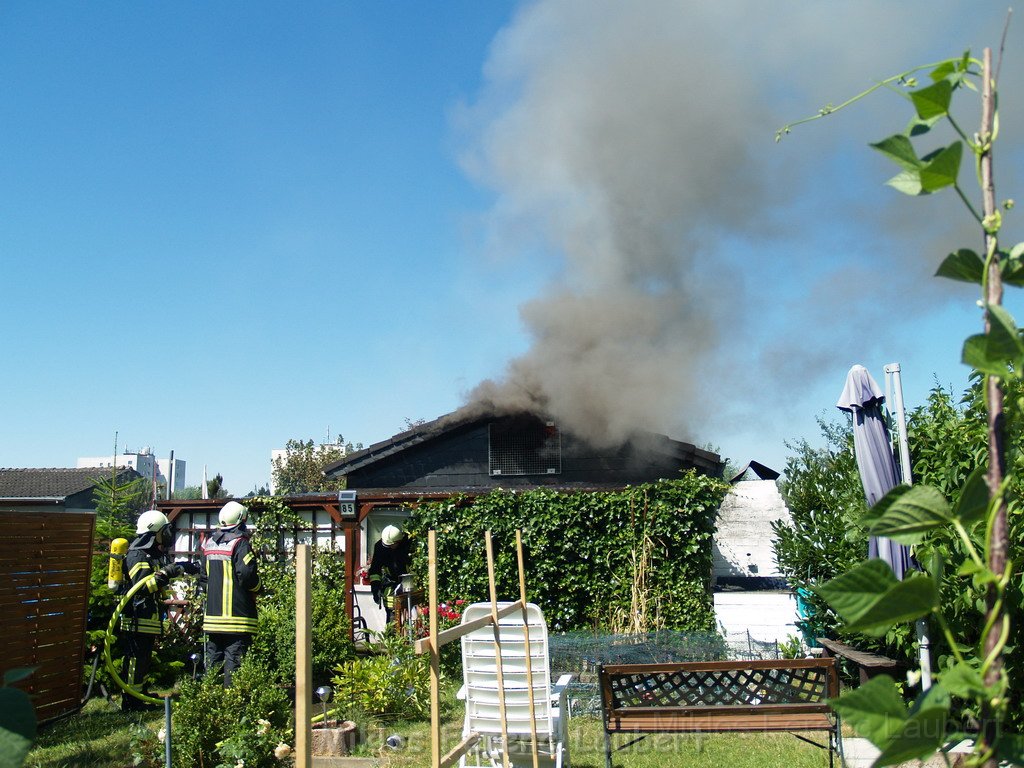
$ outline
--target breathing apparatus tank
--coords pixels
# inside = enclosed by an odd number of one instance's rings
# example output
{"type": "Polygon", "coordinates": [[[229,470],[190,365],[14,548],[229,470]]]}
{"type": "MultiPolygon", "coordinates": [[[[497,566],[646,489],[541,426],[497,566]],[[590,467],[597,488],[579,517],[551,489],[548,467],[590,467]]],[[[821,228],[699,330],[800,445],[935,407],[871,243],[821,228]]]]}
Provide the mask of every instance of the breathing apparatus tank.
{"type": "Polygon", "coordinates": [[[128,540],[124,538],[116,538],[111,543],[111,547],[108,568],[108,588],[114,591],[119,590],[124,580],[123,565],[122,565],[129,546],[128,540]]]}

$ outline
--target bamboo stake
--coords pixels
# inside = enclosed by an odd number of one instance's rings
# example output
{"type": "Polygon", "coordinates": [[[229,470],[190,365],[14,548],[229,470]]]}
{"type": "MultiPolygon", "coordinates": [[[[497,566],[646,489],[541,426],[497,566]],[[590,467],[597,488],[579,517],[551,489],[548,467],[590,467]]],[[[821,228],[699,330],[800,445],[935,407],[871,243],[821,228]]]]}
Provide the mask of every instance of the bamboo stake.
{"type": "Polygon", "coordinates": [[[429,627],[430,653],[429,661],[430,669],[431,723],[431,732],[432,738],[431,753],[432,765],[436,768],[441,768],[440,742],[441,738],[439,690],[439,650],[437,636],[437,623],[438,619],[437,606],[436,542],[436,532],[431,529],[428,533],[428,555],[429,627]]]}
{"type": "MultiPolygon", "coordinates": [[[[983,53],[982,90],[982,117],[979,136],[984,146],[980,158],[980,167],[984,217],[987,222],[996,215],[992,149],[991,145],[994,133],[995,97],[993,89],[991,49],[985,48],[983,53]]],[[[999,378],[990,375],[985,378],[988,411],[988,470],[987,481],[991,498],[1001,492],[1006,472],[1004,421],[1004,403],[1002,383],[999,378]]],[[[997,577],[1005,573],[1008,547],[1007,504],[1004,495],[999,500],[990,528],[988,546],[988,567],[997,577]]],[[[986,597],[986,624],[989,628],[982,640],[983,653],[987,657],[995,652],[1007,616],[1001,612],[999,591],[995,585],[989,584],[986,597]]],[[[992,749],[999,735],[999,724],[993,703],[987,697],[980,711],[981,727],[981,740],[985,749],[992,749]]],[[[989,306],[1002,305],[1003,289],[1000,262],[997,258],[990,258],[985,300],[989,306]]],[[[1002,654],[997,654],[985,674],[984,683],[989,686],[996,686],[1004,673],[1002,654]]],[[[986,254],[994,254],[997,248],[996,233],[987,230],[985,237],[986,254]]],[[[995,768],[998,762],[994,756],[985,761],[986,768],[995,768]]],[[[986,312],[985,333],[991,333],[991,322],[986,312]]]]}
{"type": "MultiPolygon", "coordinates": [[[[539,768],[539,761],[537,731],[532,663],[532,653],[530,638],[526,591],[524,557],[521,530],[516,530],[517,561],[519,581],[520,601],[522,608],[522,613],[526,656],[526,671],[531,728],[533,768],[539,768]]],[[[549,733],[549,752],[553,748],[549,733]]]]}
{"type": "MultiPolygon", "coordinates": [[[[438,633],[437,642],[439,648],[483,627],[490,626],[493,622],[493,616],[490,614],[450,628],[438,633]]],[[[522,609],[521,602],[516,601],[499,609],[497,614],[500,619],[522,609]]],[[[429,637],[415,641],[414,652],[418,655],[429,652],[431,646],[429,637]]]]}
{"type": "Polygon", "coordinates": [[[497,604],[497,596],[493,550],[491,531],[487,530],[486,535],[486,550],[488,571],[489,589],[491,601],[491,615],[493,623],[494,647],[496,666],[497,683],[499,691],[499,709],[501,725],[503,768],[509,768],[509,760],[508,755],[509,745],[501,648],[500,629],[497,604]]]}
{"type": "Polygon", "coordinates": [[[310,717],[311,701],[311,606],[310,599],[311,567],[311,555],[310,546],[306,544],[298,544],[295,549],[296,571],[296,694],[295,717],[295,768],[311,768],[311,721],[310,717]]]}

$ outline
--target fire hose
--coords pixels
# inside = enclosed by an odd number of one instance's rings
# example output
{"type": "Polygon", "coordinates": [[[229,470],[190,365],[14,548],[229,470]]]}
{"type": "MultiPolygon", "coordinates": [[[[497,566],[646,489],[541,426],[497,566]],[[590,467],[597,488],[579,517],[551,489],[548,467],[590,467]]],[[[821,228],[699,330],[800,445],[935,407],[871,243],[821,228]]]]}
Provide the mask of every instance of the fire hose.
{"type": "Polygon", "coordinates": [[[103,652],[105,666],[116,684],[126,693],[147,704],[161,704],[161,700],[144,694],[123,680],[116,669],[111,658],[111,647],[116,637],[116,628],[122,612],[130,599],[143,587],[156,591],[151,587],[156,587],[156,574],[151,574],[132,586],[120,601],[113,612],[105,634],[103,652]]]}

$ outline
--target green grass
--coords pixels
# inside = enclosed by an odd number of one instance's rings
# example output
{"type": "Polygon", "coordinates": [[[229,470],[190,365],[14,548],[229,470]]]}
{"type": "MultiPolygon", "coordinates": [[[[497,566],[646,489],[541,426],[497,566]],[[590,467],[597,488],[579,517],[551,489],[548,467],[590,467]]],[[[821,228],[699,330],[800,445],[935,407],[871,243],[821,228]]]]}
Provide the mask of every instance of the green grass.
{"type": "MultiPolygon", "coordinates": [[[[800,741],[788,734],[743,734],[676,735],[656,734],[613,754],[615,768],[773,768],[822,768],[828,764],[827,752],[800,741]]],[[[102,699],[94,699],[77,715],[44,727],[25,765],[29,768],[128,768],[133,762],[133,738],[141,724],[153,734],[164,725],[162,711],[132,716],[123,714],[102,699]]],[[[429,722],[377,723],[366,729],[364,742],[356,753],[378,757],[381,768],[421,768],[430,764],[431,748],[429,722]],[[391,734],[401,735],[406,743],[401,750],[393,751],[384,746],[384,740],[391,734]]],[[[599,720],[592,717],[577,717],[570,721],[570,755],[573,768],[605,768],[603,732],[599,720]]],[[[446,694],[442,708],[442,755],[461,740],[461,706],[446,694]]],[[[613,736],[613,746],[625,745],[631,737],[613,736]]],[[[809,734],[810,738],[822,742],[825,734],[809,734]]]]}
{"type": "MultiPolygon", "coordinates": [[[[772,734],[743,733],[733,734],[679,735],[653,734],[639,742],[613,753],[614,768],[739,768],[823,768],[828,765],[828,752],[799,740],[787,733],[772,734]]],[[[405,740],[405,747],[398,751],[376,749],[382,768],[421,768],[430,764],[431,745],[428,725],[423,723],[393,725],[389,731],[370,729],[367,735],[371,754],[374,739],[378,745],[391,733],[399,733],[405,740]]],[[[599,719],[591,717],[577,717],[570,721],[569,752],[573,768],[605,768],[605,756],[603,732],[599,719]]],[[[460,742],[461,721],[442,725],[442,755],[460,742]]],[[[613,748],[627,744],[632,737],[617,734],[613,739],[613,748]]],[[[814,733],[807,736],[823,744],[828,735],[814,733]]]]}
{"type": "Polygon", "coordinates": [[[133,764],[132,743],[133,735],[141,723],[155,733],[163,724],[163,712],[130,715],[122,713],[115,706],[102,699],[92,699],[79,714],[52,723],[41,728],[34,748],[29,754],[25,764],[26,768],[124,768],[133,764]]]}

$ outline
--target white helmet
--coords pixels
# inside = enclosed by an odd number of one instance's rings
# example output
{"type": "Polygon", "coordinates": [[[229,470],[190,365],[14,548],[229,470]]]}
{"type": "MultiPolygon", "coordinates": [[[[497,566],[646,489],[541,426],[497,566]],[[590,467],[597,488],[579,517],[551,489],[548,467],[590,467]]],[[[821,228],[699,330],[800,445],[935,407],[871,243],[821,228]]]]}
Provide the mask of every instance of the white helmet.
{"type": "Polygon", "coordinates": [[[141,514],[138,519],[136,530],[137,536],[149,532],[155,534],[157,542],[162,544],[169,534],[170,523],[165,514],[155,509],[151,509],[141,514]]]}
{"type": "Polygon", "coordinates": [[[401,529],[393,525],[388,525],[383,530],[381,536],[381,541],[386,545],[390,546],[402,540],[405,535],[401,529]]]}
{"type": "Polygon", "coordinates": [[[221,509],[219,513],[219,522],[222,527],[232,527],[239,524],[247,519],[248,511],[247,507],[233,500],[226,503],[221,509]]]}

